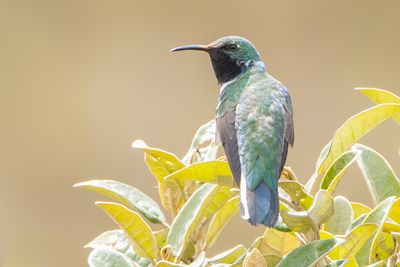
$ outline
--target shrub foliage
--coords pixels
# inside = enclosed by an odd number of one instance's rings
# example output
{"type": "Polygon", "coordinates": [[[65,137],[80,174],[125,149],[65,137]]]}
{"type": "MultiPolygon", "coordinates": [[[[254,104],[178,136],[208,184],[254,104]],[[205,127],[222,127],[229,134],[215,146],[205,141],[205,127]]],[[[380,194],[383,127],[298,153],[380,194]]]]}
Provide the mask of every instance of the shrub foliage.
{"type": "Polygon", "coordinates": [[[234,181],[225,157],[218,157],[219,146],[215,140],[215,121],[211,121],[199,128],[186,155],[181,159],[172,153],[148,146],[141,140],[134,141],[133,148],[144,152],[146,164],[156,181],[162,207],[135,187],[112,180],[92,180],[74,185],[85,188],[111,199],[115,202],[95,202],[118,225],[119,229],[103,232],[86,246],[92,249],[88,259],[89,265],[93,267],[108,266],[122,267],[143,266],[225,266],[300,266],[400,266],[400,181],[389,164],[377,151],[356,142],[382,122],[391,118],[400,123],[400,98],[388,91],[371,88],[356,88],[359,92],[371,99],[376,105],[351,117],[335,132],[331,140],[322,150],[315,167],[315,172],[305,185],[301,184],[290,167],[285,167],[279,182],[280,206],[280,218],[275,228],[268,229],[248,247],[241,244],[219,254],[211,256],[205,253],[215,242],[230,219],[238,214],[239,191],[234,181]],[[358,164],[373,199],[373,208],[336,194],[336,189],[351,164],[358,164]],[[161,225],[158,231],[151,230],[153,224],[161,225]],[[171,220],[167,220],[165,213],[169,213],[171,220]]]}

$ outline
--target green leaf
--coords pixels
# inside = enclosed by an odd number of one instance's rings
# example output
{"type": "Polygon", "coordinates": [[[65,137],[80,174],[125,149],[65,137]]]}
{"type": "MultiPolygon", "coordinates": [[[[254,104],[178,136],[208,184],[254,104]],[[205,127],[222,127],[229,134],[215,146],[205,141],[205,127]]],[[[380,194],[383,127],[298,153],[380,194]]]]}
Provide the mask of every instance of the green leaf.
{"type": "Polygon", "coordinates": [[[351,204],[353,211],[354,215],[354,219],[356,219],[362,215],[365,214],[369,213],[371,210],[372,209],[364,204],[357,202],[352,202],[351,204]]]}
{"type": "Polygon", "coordinates": [[[389,164],[384,158],[384,157],[375,151],[368,147],[360,144],[356,144],[351,150],[361,151],[362,153],[360,157],[358,157],[357,162],[360,168],[367,183],[373,199],[375,206],[388,197],[393,196],[400,197],[400,180],[396,176],[393,170],[389,164]]]}
{"type": "Polygon", "coordinates": [[[317,167],[317,172],[319,175],[323,175],[332,162],[371,130],[382,122],[392,117],[400,114],[400,104],[380,104],[355,115],[346,121],[335,133],[332,139],[329,151],[326,156],[317,167]]]}
{"type": "Polygon", "coordinates": [[[383,261],[378,261],[380,262],[376,262],[372,264],[367,266],[368,267],[386,267],[386,263],[383,261]]]}
{"type": "Polygon", "coordinates": [[[344,153],[332,163],[325,175],[322,179],[321,188],[326,190],[332,195],[333,195],[341,179],[346,172],[348,168],[357,158],[361,153],[362,152],[347,151],[344,153]]]}
{"type": "Polygon", "coordinates": [[[207,261],[211,264],[223,263],[228,264],[232,264],[245,255],[246,255],[247,251],[245,247],[241,244],[233,248],[216,255],[207,261]]]}
{"type": "Polygon", "coordinates": [[[305,211],[301,211],[297,212],[284,209],[280,211],[283,222],[293,231],[306,233],[304,232],[306,232],[314,227],[314,223],[307,212],[305,211]]]}
{"type": "Polygon", "coordinates": [[[315,225],[319,225],[327,221],[333,216],[334,212],[334,201],[330,194],[326,191],[324,190],[320,190],[315,197],[314,201],[312,206],[310,207],[309,214],[315,225]]]}
{"type": "Polygon", "coordinates": [[[208,248],[212,246],[215,242],[219,236],[225,226],[232,217],[236,214],[237,214],[239,205],[239,198],[240,197],[236,196],[225,203],[213,216],[208,227],[207,233],[206,236],[206,245],[208,248]]]}
{"type": "Polygon", "coordinates": [[[324,266],[325,267],[341,267],[344,262],[345,264],[345,260],[337,260],[339,261],[335,261],[329,264],[324,266]]]}
{"type": "Polygon", "coordinates": [[[218,145],[216,145],[215,136],[216,138],[216,123],[215,118],[199,128],[195,134],[189,149],[182,161],[187,165],[197,161],[210,160],[215,159],[218,151],[218,145]]]}
{"type": "Polygon", "coordinates": [[[341,259],[345,259],[349,260],[352,259],[375,232],[378,227],[374,224],[363,224],[354,229],[348,234],[344,237],[345,241],[338,245],[328,256],[335,260],[341,259]]]}
{"type": "Polygon", "coordinates": [[[96,202],[96,204],[104,210],[120,227],[124,231],[126,235],[129,239],[134,247],[134,251],[141,257],[145,257],[151,259],[157,258],[158,250],[157,243],[153,234],[150,228],[146,223],[140,216],[139,214],[131,210],[120,204],[107,202],[96,202]]]}
{"type": "Polygon", "coordinates": [[[395,202],[399,202],[400,200],[396,201],[394,197],[390,197],[382,202],[367,215],[362,224],[366,224],[370,223],[375,224],[379,227],[359,251],[356,256],[357,263],[361,266],[365,266],[374,262],[376,254],[376,250],[378,242],[377,237],[382,231],[384,223],[387,217],[392,206],[395,202]]]}
{"type": "Polygon", "coordinates": [[[225,186],[233,187],[237,187],[232,175],[229,165],[227,161],[223,161],[215,160],[217,161],[198,162],[184,168],[178,171],[173,173],[165,178],[165,182],[166,181],[176,180],[179,184],[183,184],[184,180],[195,180],[200,182],[217,184],[225,186]]]}
{"type": "Polygon", "coordinates": [[[169,229],[163,229],[156,232],[153,232],[155,238],[158,246],[158,248],[160,248],[164,247],[167,243],[167,238],[169,231],[169,229]]]}
{"type": "Polygon", "coordinates": [[[158,182],[158,188],[161,201],[163,207],[171,212],[174,217],[183,202],[181,193],[182,189],[175,183],[166,183],[163,178],[172,173],[181,169],[185,166],[177,157],[177,156],[173,154],[160,149],[148,147],[142,140],[137,140],[132,143],[132,147],[135,149],[139,149],[145,152],[145,161],[149,169],[158,182]]]}
{"type": "Polygon", "coordinates": [[[349,227],[351,223],[353,220],[354,215],[353,214],[353,210],[350,203],[345,197],[341,196],[337,196],[334,200],[334,213],[332,217],[326,222],[324,226],[324,230],[326,230],[335,235],[344,235],[349,227]]]}
{"type": "Polygon", "coordinates": [[[180,264],[167,261],[163,260],[157,262],[157,267],[189,267],[189,265],[180,264]]]}
{"type": "Polygon", "coordinates": [[[351,231],[358,226],[361,225],[367,216],[369,214],[363,214],[361,215],[356,219],[352,222],[348,229],[348,231],[351,231]]]}
{"type": "Polygon", "coordinates": [[[231,195],[229,188],[211,184],[205,184],[195,191],[188,201],[184,204],[171,226],[167,239],[168,244],[171,244],[173,255],[180,257],[183,253],[194,233],[200,231],[199,227],[200,220],[205,216],[207,220],[214,212],[228,200],[231,195]]]}
{"type": "Polygon", "coordinates": [[[279,181],[278,185],[281,188],[289,195],[292,201],[299,204],[305,209],[309,209],[313,203],[314,199],[312,196],[307,193],[306,193],[304,188],[300,183],[293,181],[279,181]]]}
{"type": "Polygon", "coordinates": [[[342,241],[334,238],[333,239],[321,240],[314,241],[298,248],[289,253],[277,266],[279,267],[308,266],[312,266],[321,260],[325,256],[337,245],[342,241]]]}
{"type": "MultiPolygon", "coordinates": [[[[370,99],[373,102],[377,104],[391,103],[395,103],[400,104],[400,97],[386,90],[375,88],[365,88],[357,87],[359,88],[355,88],[355,90],[360,92],[370,99]]],[[[392,117],[399,122],[400,122],[400,115],[396,116],[392,117]]]]}
{"type": "Polygon", "coordinates": [[[300,246],[300,242],[294,234],[293,232],[281,232],[272,228],[267,228],[264,233],[262,237],[258,238],[250,248],[257,248],[264,256],[271,255],[275,255],[282,258],[290,252],[300,246]]]}
{"type": "Polygon", "coordinates": [[[84,247],[95,249],[113,249],[119,252],[124,254],[134,261],[138,261],[140,259],[134,252],[130,242],[122,230],[110,230],[112,231],[107,231],[101,234],[88,244],[84,247]]]}
{"type": "Polygon", "coordinates": [[[260,251],[255,248],[246,256],[246,257],[244,261],[243,267],[267,267],[267,264],[263,256],[260,252],[260,251]]]}
{"type": "Polygon", "coordinates": [[[82,187],[98,193],[102,195],[106,196],[127,206],[131,208],[135,208],[144,216],[150,221],[154,223],[165,223],[165,216],[156,202],[136,188],[116,181],[110,180],[92,180],[73,185],[76,187],[82,187]]]}
{"type": "Polygon", "coordinates": [[[380,233],[379,233],[376,239],[377,241],[376,252],[375,250],[376,257],[375,261],[378,260],[385,260],[385,261],[394,254],[395,247],[395,243],[393,238],[391,234],[389,233],[382,232],[380,233]]]}
{"type": "Polygon", "coordinates": [[[139,265],[132,261],[125,255],[115,250],[108,248],[104,248],[100,249],[96,249],[91,252],[88,258],[88,263],[90,267],[139,267],[139,265]]]}

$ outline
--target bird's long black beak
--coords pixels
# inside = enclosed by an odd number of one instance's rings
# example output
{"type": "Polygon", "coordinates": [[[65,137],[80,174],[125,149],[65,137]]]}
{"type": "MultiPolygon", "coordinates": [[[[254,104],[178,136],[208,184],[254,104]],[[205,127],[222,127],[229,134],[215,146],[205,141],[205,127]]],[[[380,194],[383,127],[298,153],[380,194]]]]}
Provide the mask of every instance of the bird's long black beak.
{"type": "Polygon", "coordinates": [[[174,52],[188,50],[195,50],[209,52],[210,48],[208,46],[204,45],[188,45],[186,46],[182,46],[171,49],[170,52],[174,52]]]}

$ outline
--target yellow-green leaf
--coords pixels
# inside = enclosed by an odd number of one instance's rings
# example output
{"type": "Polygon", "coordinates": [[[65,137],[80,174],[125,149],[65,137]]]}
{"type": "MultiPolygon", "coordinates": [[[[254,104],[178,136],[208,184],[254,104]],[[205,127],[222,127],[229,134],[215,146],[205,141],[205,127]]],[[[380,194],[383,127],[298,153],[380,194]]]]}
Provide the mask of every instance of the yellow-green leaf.
{"type": "Polygon", "coordinates": [[[73,185],[76,187],[82,187],[98,193],[108,197],[116,201],[120,202],[128,207],[137,209],[141,214],[154,223],[165,223],[165,217],[159,206],[156,202],[136,188],[116,181],[110,180],[92,180],[73,185]]]}
{"type": "Polygon", "coordinates": [[[232,175],[229,165],[227,161],[220,161],[216,160],[214,161],[198,162],[184,168],[166,177],[164,181],[176,180],[179,184],[183,184],[184,180],[194,180],[207,183],[219,184],[220,185],[232,187],[237,187],[232,175]]]}
{"type": "Polygon", "coordinates": [[[341,263],[340,267],[358,267],[359,265],[358,266],[357,262],[354,257],[353,258],[346,260],[342,265],[341,263]]]}
{"type": "Polygon", "coordinates": [[[320,240],[314,241],[298,248],[289,253],[277,266],[280,267],[307,266],[312,266],[317,263],[333,249],[337,245],[341,242],[339,239],[332,238],[334,239],[320,240]]]}
{"type": "Polygon", "coordinates": [[[334,213],[332,217],[326,222],[324,226],[324,230],[326,230],[335,235],[344,235],[349,227],[351,223],[353,220],[353,211],[350,203],[345,197],[341,196],[337,196],[334,200],[334,213]]]}
{"type": "MultiPolygon", "coordinates": [[[[373,102],[377,104],[390,103],[400,103],[400,97],[386,90],[375,88],[364,88],[359,87],[354,89],[364,94],[367,97],[373,102]]],[[[399,122],[400,122],[400,115],[396,116],[392,117],[399,122]]]]}
{"type": "Polygon", "coordinates": [[[352,210],[353,208],[354,219],[356,219],[362,215],[365,214],[369,213],[371,210],[372,209],[364,204],[357,202],[351,202],[352,210]]]}
{"type": "Polygon", "coordinates": [[[305,209],[309,209],[311,206],[313,202],[314,198],[310,195],[306,193],[304,188],[300,183],[293,181],[287,181],[283,180],[285,181],[279,181],[278,185],[281,188],[289,195],[292,201],[299,204],[305,209]]]}
{"type": "Polygon", "coordinates": [[[300,246],[300,242],[294,234],[293,232],[281,232],[272,228],[267,228],[264,233],[262,237],[258,239],[250,248],[257,248],[264,256],[269,255],[275,255],[282,258],[290,252],[300,246]]]}
{"type": "Polygon", "coordinates": [[[246,255],[247,251],[245,247],[241,244],[233,248],[223,252],[209,259],[208,262],[211,264],[223,263],[228,264],[232,264],[245,255],[246,255]]]}
{"type": "Polygon", "coordinates": [[[347,151],[344,153],[332,163],[322,180],[321,189],[325,189],[332,195],[333,195],[341,179],[346,172],[349,166],[353,164],[357,158],[361,153],[362,152],[347,151]]]}
{"type": "Polygon", "coordinates": [[[319,175],[323,175],[332,162],[339,156],[375,127],[382,122],[392,117],[400,114],[400,104],[380,104],[357,114],[346,121],[335,133],[333,137],[327,154],[325,158],[321,160],[321,164],[317,168],[317,172],[319,175]]]}
{"type": "Polygon", "coordinates": [[[260,252],[260,251],[255,248],[246,256],[246,257],[244,261],[243,267],[267,267],[267,264],[263,256],[260,252]]]}
{"type": "Polygon", "coordinates": [[[374,262],[376,255],[376,250],[378,242],[377,237],[382,230],[384,222],[385,222],[393,203],[400,201],[400,199],[396,201],[394,197],[390,197],[382,202],[367,215],[362,224],[366,224],[370,223],[375,224],[379,227],[363,246],[359,251],[356,256],[357,263],[361,266],[365,266],[374,262]]]}
{"type": "Polygon", "coordinates": [[[171,262],[164,260],[160,260],[162,261],[158,261],[156,266],[159,267],[189,267],[190,265],[179,264],[177,263],[171,262]]]}
{"type": "Polygon", "coordinates": [[[393,255],[395,248],[395,243],[391,233],[382,232],[380,233],[379,233],[376,239],[377,240],[377,244],[375,254],[377,260],[386,260],[393,255]]]}
{"type": "Polygon", "coordinates": [[[332,259],[336,260],[341,259],[345,259],[349,260],[352,259],[375,232],[378,227],[374,224],[363,224],[354,229],[348,234],[344,237],[345,241],[336,247],[329,255],[332,259]]]}
{"type": "Polygon", "coordinates": [[[151,259],[153,259],[157,257],[158,250],[157,243],[153,234],[150,228],[146,223],[140,216],[139,214],[131,210],[120,204],[107,202],[96,202],[96,204],[104,210],[120,227],[124,231],[126,235],[132,243],[134,247],[135,252],[141,257],[145,257],[151,259]]]}
{"type": "Polygon", "coordinates": [[[206,236],[206,244],[208,248],[212,246],[222,231],[224,227],[228,222],[238,211],[239,202],[239,198],[240,197],[236,196],[225,203],[213,216],[208,227],[207,233],[206,236]]]}
{"type": "Polygon", "coordinates": [[[309,214],[315,225],[319,225],[327,221],[333,216],[334,212],[334,201],[330,194],[326,191],[324,190],[320,190],[315,197],[313,204],[310,208],[309,213],[309,214]]]}
{"type": "Polygon", "coordinates": [[[155,238],[159,249],[163,248],[167,243],[167,238],[169,230],[170,229],[164,229],[154,232],[153,233],[153,234],[155,238]]]}
{"type": "Polygon", "coordinates": [[[102,248],[100,249],[96,249],[91,252],[88,258],[88,263],[90,267],[138,267],[140,266],[131,260],[125,255],[124,254],[112,249],[108,248],[102,248]]]}
{"type": "Polygon", "coordinates": [[[309,214],[305,211],[299,211],[299,212],[283,209],[279,212],[282,214],[280,214],[284,223],[293,231],[299,232],[303,232],[304,233],[313,228],[314,224],[313,220],[310,218],[309,214]]]}
{"type": "Polygon", "coordinates": [[[361,144],[357,144],[351,150],[361,151],[363,153],[358,157],[357,162],[360,168],[367,183],[375,205],[379,204],[382,201],[389,197],[393,196],[400,197],[400,180],[396,176],[393,170],[389,164],[382,155],[370,148],[361,144]]]}

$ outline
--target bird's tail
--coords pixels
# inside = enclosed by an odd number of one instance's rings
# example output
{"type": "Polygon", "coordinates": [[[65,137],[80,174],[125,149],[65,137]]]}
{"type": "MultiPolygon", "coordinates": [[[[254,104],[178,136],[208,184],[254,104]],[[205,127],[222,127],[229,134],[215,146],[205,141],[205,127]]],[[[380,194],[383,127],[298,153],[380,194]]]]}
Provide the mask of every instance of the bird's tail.
{"type": "Polygon", "coordinates": [[[240,191],[240,205],[241,217],[247,220],[254,225],[263,224],[268,227],[273,227],[277,221],[279,214],[279,202],[278,191],[270,188],[266,183],[262,182],[259,185],[253,192],[247,187],[244,176],[241,180],[240,191]]]}

